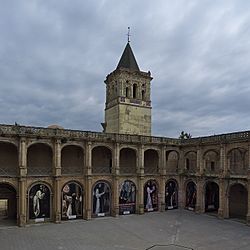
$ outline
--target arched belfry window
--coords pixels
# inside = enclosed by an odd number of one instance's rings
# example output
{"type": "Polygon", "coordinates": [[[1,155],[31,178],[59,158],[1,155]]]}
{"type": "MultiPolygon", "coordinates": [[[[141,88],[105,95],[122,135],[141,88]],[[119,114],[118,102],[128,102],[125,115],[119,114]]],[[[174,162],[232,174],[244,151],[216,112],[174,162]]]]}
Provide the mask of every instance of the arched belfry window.
{"type": "Polygon", "coordinates": [[[129,96],[129,89],[130,88],[126,87],[125,92],[126,98],[130,97],[129,96]]]}
{"type": "Polygon", "coordinates": [[[145,100],[145,90],[142,90],[141,94],[142,92],[142,100],[145,100]]]}
{"type": "Polygon", "coordinates": [[[137,85],[135,84],[133,84],[133,98],[137,98],[137,85]]]}

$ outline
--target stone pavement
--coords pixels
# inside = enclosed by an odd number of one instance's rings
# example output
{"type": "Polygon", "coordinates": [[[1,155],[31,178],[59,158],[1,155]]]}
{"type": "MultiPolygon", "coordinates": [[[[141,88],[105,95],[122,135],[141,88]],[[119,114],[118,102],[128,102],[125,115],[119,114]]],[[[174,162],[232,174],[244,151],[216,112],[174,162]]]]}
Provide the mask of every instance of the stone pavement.
{"type": "Polygon", "coordinates": [[[170,211],[150,213],[142,215],[136,215],[120,216],[116,218],[110,217],[100,218],[87,221],[82,220],[62,222],[61,224],[55,224],[51,223],[47,224],[31,225],[24,228],[19,228],[15,226],[0,227],[0,250],[17,250],[21,249],[28,250],[111,250],[144,250],[148,249],[155,250],[186,250],[190,249],[201,250],[207,249],[226,250],[237,249],[246,250],[250,250],[250,227],[246,226],[245,224],[230,220],[220,220],[213,216],[204,214],[200,215],[186,210],[179,209],[170,211]]]}

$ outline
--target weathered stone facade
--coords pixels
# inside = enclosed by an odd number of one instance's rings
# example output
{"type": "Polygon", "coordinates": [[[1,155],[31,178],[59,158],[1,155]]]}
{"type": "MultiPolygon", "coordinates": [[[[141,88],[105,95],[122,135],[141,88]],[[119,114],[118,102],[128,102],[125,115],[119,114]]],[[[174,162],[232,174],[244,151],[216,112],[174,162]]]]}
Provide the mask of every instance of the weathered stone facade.
{"type": "MultiPolygon", "coordinates": [[[[158,203],[157,210],[165,211],[166,195],[165,184],[170,180],[176,181],[178,189],[178,207],[188,207],[187,200],[187,185],[192,181],[195,185],[197,194],[194,208],[196,212],[203,213],[208,207],[206,197],[207,189],[211,183],[218,189],[218,206],[215,210],[220,218],[241,217],[249,221],[250,209],[250,199],[249,195],[250,175],[249,167],[250,163],[249,151],[250,147],[250,132],[243,132],[207,137],[188,139],[183,140],[166,138],[89,132],[58,129],[40,128],[18,126],[0,125],[0,189],[7,188],[16,192],[16,203],[9,208],[16,214],[19,226],[36,221],[29,218],[29,190],[37,183],[46,185],[50,190],[50,216],[46,220],[60,222],[62,218],[62,190],[65,183],[75,182],[82,186],[83,192],[83,205],[82,218],[89,219],[93,216],[93,201],[92,196],[94,184],[99,181],[105,181],[110,185],[112,198],[110,214],[114,216],[119,215],[119,206],[120,184],[126,180],[132,181],[136,187],[136,213],[144,213],[145,209],[144,198],[145,194],[144,187],[149,180],[154,180],[158,186],[158,203]],[[124,153],[131,154],[127,159],[124,153]]],[[[10,204],[15,201],[12,196],[10,204]]]]}
{"type": "Polygon", "coordinates": [[[136,108],[149,111],[142,111],[143,116],[151,116],[150,94],[150,73],[135,72],[120,68],[107,77],[107,93],[106,112],[107,122],[106,133],[67,130],[60,128],[46,128],[28,127],[16,125],[0,125],[0,217],[16,219],[18,225],[23,226],[29,223],[48,221],[60,222],[65,219],[88,219],[98,216],[116,216],[120,214],[136,213],[140,214],[151,211],[163,211],[176,208],[186,208],[198,213],[211,212],[215,213],[221,218],[237,217],[250,223],[250,131],[182,140],[178,139],[140,135],[150,133],[151,127],[151,118],[146,122],[139,116],[138,124],[143,122],[146,126],[136,131],[137,125],[126,121],[126,106],[134,114],[136,108]],[[133,89],[138,91],[137,96],[141,101],[138,105],[129,102],[134,99],[129,95],[128,85],[132,92],[135,81],[138,85],[133,89]],[[107,110],[113,107],[124,108],[123,113],[109,114],[107,110]],[[115,98],[111,98],[111,92],[117,87],[115,98]],[[136,134],[119,134],[123,132],[129,133],[131,128],[136,134]],[[119,122],[122,129],[114,128],[119,122]],[[136,78],[130,79],[130,83],[125,80],[132,76],[136,78]],[[108,124],[115,116],[113,125],[108,124]],[[147,91],[142,91],[145,86],[147,91]]]}

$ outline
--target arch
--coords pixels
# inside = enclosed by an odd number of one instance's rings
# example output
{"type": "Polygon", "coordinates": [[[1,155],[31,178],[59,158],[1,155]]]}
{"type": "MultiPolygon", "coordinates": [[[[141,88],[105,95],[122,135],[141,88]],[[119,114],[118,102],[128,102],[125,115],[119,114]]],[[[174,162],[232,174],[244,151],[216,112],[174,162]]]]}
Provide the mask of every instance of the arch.
{"type": "Polygon", "coordinates": [[[189,181],[186,186],[186,207],[188,210],[192,210],[192,211],[194,210],[196,206],[196,202],[197,190],[196,185],[193,181],[189,181]]]}
{"type": "Polygon", "coordinates": [[[67,145],[62,148],[61,155],[61,167],[62,175],[66,175],[69,174],[74,175],[81,174],[83,173],[84,163],[84,152],[82,147],[81,146],[73,145],[67,145]]]}
{"type": "Polygon", "coordinates": [[[1,140],[0,145],[0,176],[17,176],[18,174],[18,150],[15,144],[8,142],[2,142],[1,140]]]}
{"type": "Polygon", "coordinates": [[[136,211],[136,186],[134,182],[129,180],[125,180],[120,186],[119,189],[119,194],[120,192],[119,199],[119,214],[123,215],[126,214],[134,214],[136,211]]]}
{"type": "Polygon", "coordinates": [[[134,149],[128,148],[122,148],[120,151],[120,173],[123,174],[135,174],[136,172],[136,151],[134,149]]]}
{"type": "Polygon", "coordinates": [[[152,149],[149,149],[144,152],[144,170],[145,174],[151,174],[158,173],[159,156],[157,151],[152,149]]]}
{"type": "Polygon", "coordinates": [[[50,175],[52,174],[53,156],[52,148],[47,144],[43,143],[34,143],[28,147],[27,156],[27,167],[28,175],[32,175],[43,176],[50,175]]]}
{"type": "Polygon", "coordinates": [[[213,150],[208,150],[204,153],[203,157],[205,162],[205,172],[208,173],[216,173],[216,174],[220,173],[220,161],[219,163],[220,158],[219,153],[217,151],[213,150]]]}
{"type": "Polygon", "coordinates": [[[193,151],[190,151],[185,154],[185,166],[187,171],[191,173],[195,173],[197,169],[197,153],[193,151]]]}
{"type": "Polygon", "coordinates": [[[62,186],[61,197],[62,202],[61,207],[61,211],[62,219],[64,220],[82,218],[83,216],[83,190],[82,185],[75,181],[70,181],[66,183],[65,183],[63,187],[62,186]]]}
{"type": "Polygon", "coordinates": [[[110,174],[112,171],[112,152],[108,147],[104,146],[97,146],[92,149],[92,172],[95,174],[110,174]]]}
{"type": "Polygon", "coordinates": [[[230,171],[233,174],[247,174],[248,155],[248,153],[245,149],[239,148],[232,148],[228,153],[228,163],[230,171]]]}
{"type": "Polygon", "coordinates": [[[137,97],[137,87],[138,89],[137,84],[133,84],[133,95],[132,93],[133,99],[136,99],[137,97]]]}
{"type": "Polygon", "coordinates": [[[143,90],[141,92],[143,102],[145,99],[145,90],[143,90]]]}
{"type": "Polygon", "coordinates": [[[125,89],[125,96],[126,98],[130,98],[130,89],[131,88],[127,87],[125,89]]]}
{"type": "Polygon", "coordinates": [[[110,184],[106,181],[98,181],[93,185],[92,192],[93,196],[92,201],[92,214],[94,217],[107,216],[111,214],[111,192],[111,188],[110,184]]]}
{"type": "Polygon", "coordinates": [[[169,151],[166,151],[166,156],[167,168],[167,172],[173,173],[177,173],[178,172],[178,168],[179,154],[177,151],[173,150],[169,151]]]}
{"type": "Polygon", "coordinates": [[[232,218],[246,219],[247,212],[248,208],[248,192],[244,185],[243,185],[239,183],[234,183],[236,184],[231,185],[229,191],[229,217],[232,218]]]}
{"type": "Polygon", "coordinates": [[[28,190],[28,198],[29,218],[30,220],[34,220],[40,222],[51,219],[51,210],[52,198],[52,194],[50,186],[43,182],[37,182],[33,184],[32,184],[28,190]]]}
{"type": "Polygon", "coordinates": [[[176,180],[175,179],[171,179],[167,181],[165,185],[165,210],[174,209],[178,208],[178,184],[176,180]]]}
{"type": "Polygon", "coordinates": [[[157,180],[151,179],[147,181],[144,186],[144,211],[147,212],[157,211],[158,209],[158,185],[156,181],[157,180]]]}
{"type": "Polygon", "coordinates": [[[219,186],[216,182],[212,181],[207,181],[205,185],[205,212],[218,212],[219,206],[219,186]]]}
{"type": "Polygon", "coordinates": [[[2,224],[2,221],[6,226],[6,220],[9,222],[7,223],[16,224],[17,220],[17,193],[15,188],[11,184],[7,183],[0,183],[0,224],[2,224]]]}

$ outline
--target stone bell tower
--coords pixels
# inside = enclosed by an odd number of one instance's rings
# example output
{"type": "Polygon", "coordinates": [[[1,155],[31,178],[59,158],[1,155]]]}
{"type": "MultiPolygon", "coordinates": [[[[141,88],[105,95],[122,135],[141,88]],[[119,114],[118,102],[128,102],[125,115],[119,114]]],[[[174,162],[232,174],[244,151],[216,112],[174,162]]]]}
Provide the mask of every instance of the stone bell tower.
{"type": "Polygon", "coordinates": [[[132,134],[144,135],[151,136],[151,111],[150,86],[152,78],[150,72],[140,71],[128,39],[128,42],[124,50],[117,67],[114,71],[107,76],[105,81],[106,87],[106,96],[105,119],[105,123],[103,124],[104,132],[109,133],[132,134]]]}

